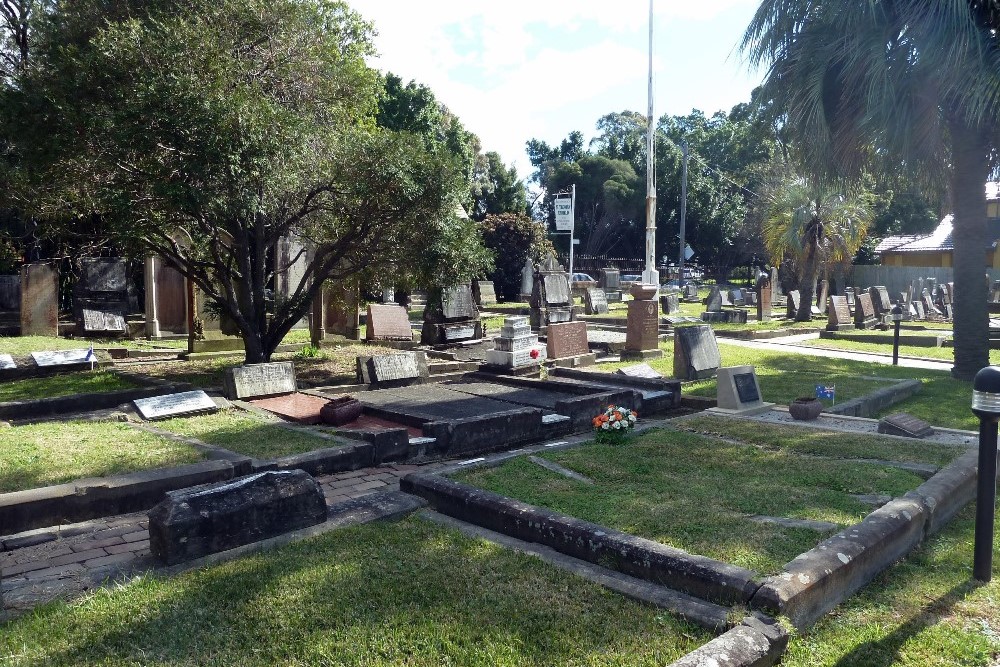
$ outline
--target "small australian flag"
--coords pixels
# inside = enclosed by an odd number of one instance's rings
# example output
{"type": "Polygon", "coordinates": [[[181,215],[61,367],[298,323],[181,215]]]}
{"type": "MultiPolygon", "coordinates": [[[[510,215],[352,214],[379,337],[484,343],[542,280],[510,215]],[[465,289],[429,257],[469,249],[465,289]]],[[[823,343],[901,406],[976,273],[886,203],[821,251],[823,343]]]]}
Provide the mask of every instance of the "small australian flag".
{"type": "Polygon", "coordinates": [[[817,384],[815,387],[815,396],[819,399],[835,399],[835,385],[826,386],[826,385],[817,384]]]}

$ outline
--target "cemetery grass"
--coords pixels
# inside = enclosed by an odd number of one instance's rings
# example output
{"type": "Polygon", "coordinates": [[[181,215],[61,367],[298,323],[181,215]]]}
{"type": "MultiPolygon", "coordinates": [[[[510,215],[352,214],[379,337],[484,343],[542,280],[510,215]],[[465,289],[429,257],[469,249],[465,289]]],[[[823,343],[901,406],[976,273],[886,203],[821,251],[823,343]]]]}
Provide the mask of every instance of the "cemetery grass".
{"type": "Polygon", "coordinates": [[[150,341],[143,339],[79,339],[54,336],[38,336],[8,337],[0,336],[0,353],[7,353],[16,356],[28,355],[32,352],[86,349],[93,345],[96,350],[110,348],[126,348],[135,350],[152,349],[187,349],[187,340],[150,341]]]}
{"type": "Polygon", "coordinates": [[[163,579],[148,575],[119,586],[101,589],[75,602],[54,602],[7,623],[0,633],[0,663],[14,667],[101,664],[109,667],[145,664],[226,666],[315,665],[489,665],[506,666],[579,665],[653,666],[667,664],[712,639],[712,634],[656,608],[641,604],[526,555],[412,517],[397,523],[380,522],[333,531],[274,550],[163,579]]]}
{"type": "Polygon", "coordinates": [[[10,381],[0,385],[0,402],[33,400],[70,395],[107,392],[133,388],[137,385],[115,373],[104,370],[72,373],[53,376],[10,381]]]}
{"type": "MultiPolygon", "coordinates": [[[[844,340],[826,339],[802,341],[795,344],[804,346],[822,348],[888,355],[891,357],[892,351],[892,343],[870,343],[844,340]]],[[[900,357],[924,358],[933,360],[954,361],[954,347],[929,347],[900,345],[899,350],[900,357]]],[[[990,349],[990,360],[992,364],[1000,363],[1000,350],[990,349]]]]}
{"type": "Polygon", "coordinates": [[[776,574],[791,559],[815,546],[828,533],[751,522],[749,516],[757,515],[826,521],[845,527],[856,523],[872,510],[849,494],[877,494],[899,496],[923,483],[918,476],[894,468],[842,460],[826,460],[805,456],[785,442],[785,429],[776,429],[769,437],[757,433],[759,443],[724,440],[663,428],[638,435],[624,446],[591,444],[541,455],[593,480],[594,486],[569,479],[519,457],[496,468],[466,472],[457,477],[463,482],[571,516],[756,571],[763,575],[776,574]]]}
{"type": "Polygon", "coordinates": [[[215,413],[188,417],[181,417],[155,422],[154,426],[176,434],[193,438],[210,445],[223,448],[236,453],[260,459],[269,459],[337,446],[336,442],[310,434],[304,430],[296,430],[273,423],[256,414],[236,408],[229,408],[215,413]]]}
{"type": "Polygon", "coordinates": [[[147,469],[188,464],[202,460],[202,455],[189,445],[172,441],[131,428],[121,423],[68,421],[64,422],[51,422],[0,429],[0,492],[9,492],[62,483],[86,477],[102,477],[147,469]]]}

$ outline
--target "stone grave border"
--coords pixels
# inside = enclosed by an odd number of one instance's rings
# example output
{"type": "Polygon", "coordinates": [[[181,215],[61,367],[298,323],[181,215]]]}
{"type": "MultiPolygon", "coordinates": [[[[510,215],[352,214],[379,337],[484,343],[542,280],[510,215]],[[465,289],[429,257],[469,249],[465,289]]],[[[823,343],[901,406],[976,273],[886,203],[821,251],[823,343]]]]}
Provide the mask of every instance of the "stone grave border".
{"type": "Polygon", "coordinates": [[[892,382],[892,385],[878,389],[868,394],[831,406],[825,406],[823,411],[832,414],[859,417],[870,417],[885,408],[903,401],[919,392],[922,388],[922,384],[919,380],[911,379],[901,380],[877,377],[871,377],[870,379],[892,382]]]}
{"type": "MultiPolygon", "coordinates": [[[[819,334],[820,339],[840,340],[888,345],[893,345],[893,333],[877,334],[861,334],[849,331],[831,331],[821,330],[819,334]]],[[[932,336],[928,335],[911,335],[901,334],[899,338],[899,344],[916,347],[945,347],[944,342],[953,338],[945,335],[932,336]]]]}
{"type": "MultiPolygon", "coordinates": [[[[11,369],[0,369],[0,382],[6,382],[45,377],[90,370],[90,362],[85,362],[62,365],[40,367],[35,365],[30,354],[12,356],[18,367],[11,369]]],[[[114,365],[113,360],[99,360],[94,362],[94,369],[108,369],[114,365]]],[[[103,348],[95,348],[95,353],[107,350],[103,348]]]]}
{"type": "MultiPolygon", "coordinates": [[[[474,459],[431,473],[412,473],[401,479],[401,490],[422,497],[436,512],[525,541],[543,545],[560,552],[723,605],[741,605],[773,615],[784,615],[800,630],[807,629],[823,616],[948,523],[976,494],[978,451],[969,448],[915,489],[869,513],[861,522],[845,528],[790,561],[778,575],[758,579],[754,572],[604,527],[451,480],[447,476],[460,471],[492,466],[545,447],[515,450],[487,458],[474,459]]],[[[575,442],[558,443],[560,449],[580,445],[580,437],[575,442]]]]}

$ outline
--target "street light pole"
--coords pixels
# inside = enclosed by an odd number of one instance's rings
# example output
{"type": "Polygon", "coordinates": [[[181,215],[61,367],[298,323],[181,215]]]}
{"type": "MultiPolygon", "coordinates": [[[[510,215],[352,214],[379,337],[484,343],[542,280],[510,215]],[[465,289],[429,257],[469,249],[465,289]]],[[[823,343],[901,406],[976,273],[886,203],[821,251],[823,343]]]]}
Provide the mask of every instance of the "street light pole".
{"type": "Polygon", "coordinates": [[[891,318],[894,324],[893,347],[893,366],[898,365],[900,328],[902,317],[902,306],[897,302],[895,306],[891,310],[891,318]]]}
{"type": "Polygon", "coordinates": [[[656,269],[655,254],[656,221],[655,223],[656,205],[655,172],[655,136],[653,74],[653,0],[649,1],[649,46],[648,91],[647,138],[646,144],[647,152],[647,186],[646,209],[646,247],[645,270],[643,274],[643,282],[656,285],[658,291],[659,285],[659,274],[656,269]]]}

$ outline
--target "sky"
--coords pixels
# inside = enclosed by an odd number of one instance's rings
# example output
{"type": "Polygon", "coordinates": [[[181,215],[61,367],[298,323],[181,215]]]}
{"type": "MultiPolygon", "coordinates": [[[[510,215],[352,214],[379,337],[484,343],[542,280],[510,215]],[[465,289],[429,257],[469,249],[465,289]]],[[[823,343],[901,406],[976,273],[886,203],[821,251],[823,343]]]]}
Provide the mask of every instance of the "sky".
{"type": "MultiPolygon", "coordinates": [[[[347,0],[352,7],[375,25],[378,55],[370,65],[425,85],[482,140],[484,151],[498,151],[506,164],[514,164],[522,178],[531,172],[524,143],[533,137],[556,145],[574,129],[592,138],[597,120],[607,113],[628,110],[646,112],[648,64],[648,2],[641,0],[499,0],[347,0]]],[[[757,6],[759,0],[654,0],[654,113],[657,118],[664,114],[683,115],[697,108],[709,114],[748,100],[763,74],[750,70],[736,47],[757,6]]]]}

